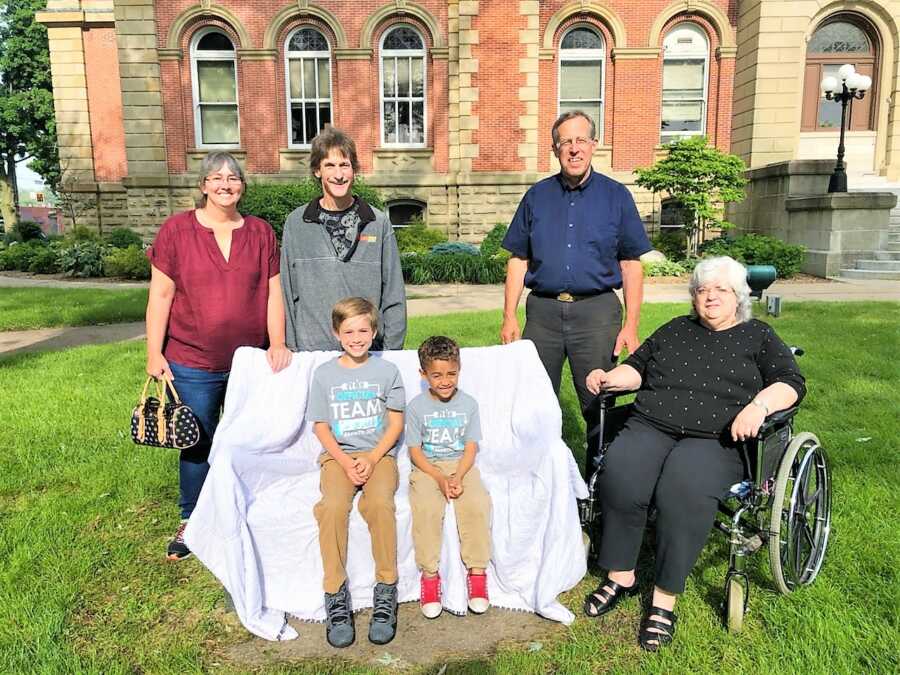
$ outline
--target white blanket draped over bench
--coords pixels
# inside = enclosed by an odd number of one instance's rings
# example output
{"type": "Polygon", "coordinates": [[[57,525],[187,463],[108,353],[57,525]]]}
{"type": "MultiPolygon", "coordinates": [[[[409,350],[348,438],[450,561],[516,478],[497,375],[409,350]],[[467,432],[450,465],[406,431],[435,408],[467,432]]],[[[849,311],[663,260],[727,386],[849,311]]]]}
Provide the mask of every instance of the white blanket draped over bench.
{"type": "MultiPolygon", "coordinates": [[[[230,592],[239,618],[249,631],[268,640],[294,639],[298,633],[286,623],[286,615],[312,621],[324,621],[322,566],[313,506],[320,498],[317,458],[323,450],[303,418],[314,368],[337,354],[324,352],[296,353],[288,369],[273,375],[261,349],[241,348],[235,354],[222,417],[212,447],[210,472],[185,533],[187,545],[230,592]]],[[[561,438],[561,409],[531,341],[520,341],[510,345],[462,349],[460,387],[479,401],[483,437],[476,462],[493,502],[491,563],[488,572],[490,601],[493,606],[533,612],[569,624],[575,617],[555,599],[580,581],[586,570],[576,499],[586,497],[586,489],[570,451],[561,438]]],[[[400,484],[397,495],[399,598],[402,603],[419,599],[419,574],[414,561],[408,493],[409,455],[404,444],[398,454],[400,484]]],[[[351,513],[347,571],[354,610],[373,606],[374,567],[367,526],[354,505],[351,513]]],[[[447,506],[441,562],[444,607],[452,613],[466,613],[466,570],[461,562],[454,510],[447,506]]],[[[424,390],[415,351],[393,351],[380,356],[399,366],[408,400],[424,390]]]]}

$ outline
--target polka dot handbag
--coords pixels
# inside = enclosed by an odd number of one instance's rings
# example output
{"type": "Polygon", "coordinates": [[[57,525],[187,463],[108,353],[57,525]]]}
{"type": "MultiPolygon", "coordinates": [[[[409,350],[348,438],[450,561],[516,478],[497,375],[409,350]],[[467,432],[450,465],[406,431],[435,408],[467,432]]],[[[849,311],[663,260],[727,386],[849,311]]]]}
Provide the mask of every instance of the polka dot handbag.
{"type": "Polygon", "coordinates": [[[142,392],[140,402],[133,409],[131,424],[131,434],[135,444],[178,449],[190,448],[198,442],[200,437],[200,428],[196,417],[190,407],[181,402],[171,381],[156,380],[157,397],[148,396],[148,390],[152,377],[148,377],[142,392]],[[161,407],[161,401],[165,401],[165,386],[171,392],[171,396],[161,407]]]}

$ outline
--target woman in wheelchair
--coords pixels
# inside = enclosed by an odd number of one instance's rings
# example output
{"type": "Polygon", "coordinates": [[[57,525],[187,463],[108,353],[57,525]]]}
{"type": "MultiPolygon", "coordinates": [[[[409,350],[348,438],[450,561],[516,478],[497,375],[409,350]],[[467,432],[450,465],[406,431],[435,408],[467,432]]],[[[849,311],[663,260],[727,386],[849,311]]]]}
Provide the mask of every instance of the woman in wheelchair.
{"type": "Polygon", "coordinates": [[[693,307],[692,315],[675,318],[652,334],[625,362],[610,371],[594,370],[587,377],[587,387],[592,393],[638,391],[631,416],[609,447],[598,486],[602,510],[602,532],[597,561],[608,573],[607,580],[585,599],[584,612],[594,618],[612,611],[623,596],[634,596],[638,591],[635,568],[651,500],[657,509],[655,585],[651,605],[640,629],[639,643],[651,652],[672,641],[675,633],[675,602],[707,539],[716,515],[718,499],[732,484],[742,479],[744,468],[737,444],[755,436],[766,416],[794,405],[805,395],[805,383],[791,351],[767,324],[752,319],[746,268],[728,256],[703,260],[695,269],[689,285],[693,307]]]}

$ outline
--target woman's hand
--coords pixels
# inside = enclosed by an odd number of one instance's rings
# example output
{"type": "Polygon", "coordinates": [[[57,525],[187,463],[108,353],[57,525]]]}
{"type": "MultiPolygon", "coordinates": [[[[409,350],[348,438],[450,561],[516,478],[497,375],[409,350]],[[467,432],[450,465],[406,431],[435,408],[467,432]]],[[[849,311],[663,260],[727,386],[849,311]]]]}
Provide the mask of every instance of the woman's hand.
{"type": "Polygon", "coordinates": [[[731,435],[734,442],[743,441],[755,437],[758,433],[760,427],[765,420],[766,414],[762,408],[752,403],[750,403],[740,412],[734,420],[731,426],[731,435]]]}
{"type": "Polygon", "coordinates": [[[596,395],[608,385],[609,379],[609,373],[601,369],[595,369],[589,373],[586,379],[586,387],[592,394],[596,395]]]}
{"type": "Polygon", "coordinates": [[[292,353],[283,343],[279,345],[273,345],[269,347],[266,353],[266,358],[274,374],[286,368],[290,364],[292,357],[292,353]]]}
{"type": "Polygon", "coordinates": [[[162,378],[173,381],[174,377],[167,361],[161,353],[157,352],[148,354],[146,369],[147,374],[157,379],[162,378]]]}

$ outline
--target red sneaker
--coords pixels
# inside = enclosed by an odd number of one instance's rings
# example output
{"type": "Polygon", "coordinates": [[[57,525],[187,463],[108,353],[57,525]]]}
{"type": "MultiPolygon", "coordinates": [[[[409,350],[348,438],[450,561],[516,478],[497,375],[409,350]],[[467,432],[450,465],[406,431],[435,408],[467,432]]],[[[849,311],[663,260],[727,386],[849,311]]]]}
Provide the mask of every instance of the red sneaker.
{"type": "Polygon", "coordinates": [[[439,573],[432,576],[427,576],[423,573],[420,580],[420,607],[423,614],[426,618],[432,619],[437,617],[442,613],[441,594],[441,585],[439,573]]]}
{"type": "Polygon", "coordinates": [[[489,604],[486,573],[482,574],[472,574],[470,571],[467,576],[468,598],[468,607],[471,612],[478,614],[482,614],[487,611],[489,604]]]}

